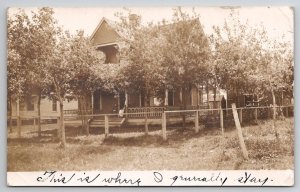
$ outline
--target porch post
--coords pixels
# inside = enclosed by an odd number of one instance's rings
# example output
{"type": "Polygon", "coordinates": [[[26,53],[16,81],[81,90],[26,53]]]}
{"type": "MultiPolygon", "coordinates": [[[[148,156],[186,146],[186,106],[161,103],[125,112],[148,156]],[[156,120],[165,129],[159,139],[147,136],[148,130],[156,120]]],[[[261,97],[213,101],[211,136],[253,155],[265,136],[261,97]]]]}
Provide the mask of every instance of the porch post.
{"type": "Polygon", "coordinates": [[[102,94],[100,90],[99,92],[99,97],[100,97],[99,101],[100,99],[99,103],[100,107],[99,105],[100,112],[102,109],[102,94]]]}
{"type": "Polygon", "coordinates": [[[165,89],[165,106],[168,106],[168,89],[165,89]]]}
{"type": "Polygon", "coordinates": [[[128,93],[126,89],[125,92],[125,116],[127,121],[127,119],[128,115],[127,117],[128,109],[128,93]]]}
{"type": "Polygon", "coordinates": [[[182,104],[182,88],[180,88],[180,101],[182,104]]]}
{"type": "Polygon", "coordinates": [[[197,87],[197,106],[201,105],[200,104],[199,100],[200,101],[199,87],[197,87]]]}
{"type": "Polygon", "coordinates": [[[191,101],[190,99],[190,102],[192,103],[190,103],[192,107],[194,104],[193,92],[193,88],[192,88],[189,93],[191,101]]]}
{"type": "Polygon", "coordinates": [[[94,95],[93,97],[94,92],[92,92],[91,97],[91,114],[93,114],[94,108],[94,95]]]}
{"type": "Polygon", "coordinates": [[[142,107],[142,96],[140,91],[139,96],[139,106],[142,107]]]}
{"type": "Polygon", "coordinates": [[[120,107],[120,93],[118,93],[118,102],[117,100],[118,104],[118,109],[117,113],[119,113],[120,107]]]}
{"type": "Polygon", "coordinates": [[[128,94],[126,89],[125,91],[125,103],[126,109],[128,106],[128,94]]]}

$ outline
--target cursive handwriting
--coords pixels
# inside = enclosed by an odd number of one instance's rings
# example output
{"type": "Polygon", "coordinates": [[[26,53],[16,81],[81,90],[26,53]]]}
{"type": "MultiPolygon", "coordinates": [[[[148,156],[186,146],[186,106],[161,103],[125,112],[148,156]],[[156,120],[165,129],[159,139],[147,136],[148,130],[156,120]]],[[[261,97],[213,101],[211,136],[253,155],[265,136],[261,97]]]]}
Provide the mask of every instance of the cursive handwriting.
{"type": "MultiPolygon", "coordinates": [[[[252,175],[251,173],[246,172],[244,173],[245,175],[237,179],[237,180],[239,183],[248,184],[253,183],[257,184],[257,183],[261,184],[262,187],[269,179],[268,177],[264,178],[258,178],[252,175]]],[[[269,180],[272,181],[274,180],[269,180]]]]}
{"type": "Polygon", "coordinates": [[[213,173],[206,172],[205,174],[201,173],[194,172],[194,173],[176,171],[172,173],[159,172],[159,171],[152,172],[152,181],[151,179],[151,175],[148,175],[147,172],[137,176],[128,175],[121,172],[111,172],[107,175],[109,173],[104,172],[100,173],[101,172],[70,172],[46,171],[37,177],[35,181],[47,184],[64,185],[77,185],[81,183],[84,185],[88,184],[92,184],[100,186],[120,185],[123,186],[141,186],[141,182],[145,185],[151,185],[155,184],[165,186],[180,186],[187,185],[185,186],[196,185],[212,185],[216,186],[233,185],[248,185],[263,186],[269,183],[274,181],[267,176],[263,176],[247,171],[242,171],[237,175],[230,176],[222,171],[218,172],[211,172],[213,173]]]}
{"type": "Polygon", "coordinates": [[[52,183],[67,184],[71,182],[72,181],[84,183],[89,183],[87,184],[98,182],[103,185],[110,184],[118,184],[122,185],[123,184],[140,186],[141,180],[140,178],[135,179],[124,177],[121,172],[118,172],[116,176],[112,177],[106,177],[100,178],[100,173],[95,174],[97,175],[86,174],[85,172],[81,173],[74,173],[70,175],[57,172],[58,171],[45,171],[43,174],[35,179],[39,182],[47,182],[52,183]]]}

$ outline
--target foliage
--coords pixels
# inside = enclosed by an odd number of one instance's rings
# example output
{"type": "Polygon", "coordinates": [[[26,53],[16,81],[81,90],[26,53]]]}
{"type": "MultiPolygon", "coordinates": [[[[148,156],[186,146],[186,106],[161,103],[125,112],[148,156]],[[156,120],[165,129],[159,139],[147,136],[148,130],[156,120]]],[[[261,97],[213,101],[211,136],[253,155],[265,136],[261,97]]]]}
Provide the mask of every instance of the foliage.
{"type": "Polygon", "coordinates": [[[159,44],[160,53],[162,65],[166,71],[166,80],[165,84],[175,88],[186,88],[191,86],[191,84],[198,84],[203,82],[206,77],[209,66],[208,60],[210,55],[209,43],[208,39],[204,33],[201,25],[199,19],[199,15],[190,15],[182,11],[180,8],[174,10],[174,14],[172,24],[166,24],[161,27],[165,41],[159,44]]]}
{"type": "Polygon", "coordinates": [[[19,11],[14,18],[9,17],[7,23],[7,30],[8,52],[7,62],[8,78],[8,98],[18,99],[16,98],[22,99],[24,96],[26,91],[25,87],[26,77],[26,68],[28,63],[27,56],[30,55],[28,49],[25,48],[31,43],[27,41],[28,39],[28,34],[30,22],[28,17],[24,11],[19,10],[19,11]]]}
{"type": "Polygon", "coordinates": [[[133,14],[129,11],[127,15],[117,14],[120,20],[120,21],[117,25],[117,29],[122,36],[122,41],[127,44],[120,49],[122,60],[126,65],[121,72],[118,77],[119,78],[118,82],[122,81],[124,83],[118,83],[130,92],[134,92],[143,93],[145,96],[145,102],[143,105],[147,106],[148,100],[149,97],[155,95],[158,88],[162,85],[163,81],[163,71],[161,66],[158,61],[159,57],[158,52],[157,45],[161,43],[161,39],[159,35],[158,27],[150,23],[146,26],[141,25],[141,17],[137,15],[133,14]]]}
{"type": "Polygon", "coordinates": [[[226,19],[223,28],[214,26],[214,32],[210,37],[213,49],[212,60],[213,67],[211,68],[211,72],[215,77],[214,79],[217,83],[219,87],[224,89],[236,96],[246,93],[254,93],[259,96],[260,100],[264,99],[270,95],[271,89],[275,89],[277,91],[282,90],[285,86],[286,91],[290,93],[292,89],[293,77],[293,70],[291,45],[287,43],[272,42],[269,38],[267,33],[263,26],[258,26],[254,28],[249,27],[247,23],[241,23],[239,19],[239,12],[232,11],[228,19],[226,19]]]}

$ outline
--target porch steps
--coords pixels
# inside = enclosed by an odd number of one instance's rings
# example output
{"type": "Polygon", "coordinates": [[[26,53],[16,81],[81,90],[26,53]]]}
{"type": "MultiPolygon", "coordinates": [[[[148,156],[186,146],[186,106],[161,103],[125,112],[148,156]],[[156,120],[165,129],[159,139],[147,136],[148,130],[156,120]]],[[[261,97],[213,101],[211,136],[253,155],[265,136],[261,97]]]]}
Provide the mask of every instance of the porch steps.
{"type": "MultiPolygon", "coordinates": [[[[125,119],[126,118],[109,118],[109,127],[119,127],[124,123],[125,119]]],[[[105,121],[102,119],[94,119],[90,121],[90,126],[91,128],[96,127],[105,127],[105,121]]]]}

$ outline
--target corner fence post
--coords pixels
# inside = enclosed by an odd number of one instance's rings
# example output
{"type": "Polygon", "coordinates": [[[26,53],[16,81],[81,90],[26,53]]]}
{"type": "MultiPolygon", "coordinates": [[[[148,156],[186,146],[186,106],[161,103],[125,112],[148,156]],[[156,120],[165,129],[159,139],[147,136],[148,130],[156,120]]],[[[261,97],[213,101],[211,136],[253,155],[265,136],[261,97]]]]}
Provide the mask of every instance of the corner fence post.
{"type": "Polygon", "coordinates": [[[199,131],[199,111],[196,111],[195,118],[195,132],[198,133],[199,131]]]}
{"type": "Polygon", "coordinates": [[[108,117],[109,116],[105,115],[105,137],[108,137],[109,131],[109,122],[108,117]]]}
{"type": "Polygon", "coordinates": [[[240,145],[244,159],[248,159],[248,153],[245,145],[244,138],[243,138],[241,126],[239,120],[238,114],[237,112],[235,103],[232,104],[232,109],[235,123],[238,135],[240,145]]]}
{"type": "Polygon", "coordinates": [[[166,114],[164,111],[162,114],[162,134],[163,140],[167,140],[166,127],[166,114]]]}

